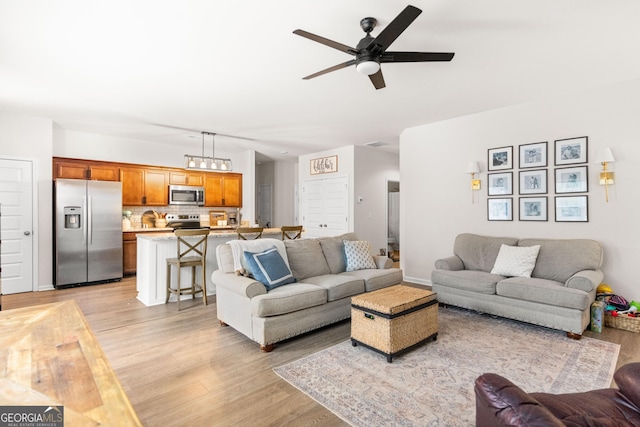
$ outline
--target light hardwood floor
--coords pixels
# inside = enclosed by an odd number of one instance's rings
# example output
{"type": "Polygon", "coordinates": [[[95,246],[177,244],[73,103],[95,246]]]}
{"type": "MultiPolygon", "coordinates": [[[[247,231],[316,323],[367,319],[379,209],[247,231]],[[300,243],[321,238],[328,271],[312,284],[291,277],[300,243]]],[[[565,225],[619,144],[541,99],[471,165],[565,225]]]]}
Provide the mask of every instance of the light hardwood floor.
{"type": "MultiPolygon", "coordinates": [[[[229,327],[221,327],[216,318],[215,298],[210,298],[208,307],[199,299],[186,301],[179,313],[175,303],[149,307],[136,300],[135,277],[115,283],[51,291],[2,296],[2,310],[71,299],[75,299],[82,310],[111,363],[144,426],[309,426],[343,426],[347,424],[273,373],[273,368],[349,339],[350,323],[346,321],[279,344],[272,353],[260,353],[258,345],[229,327]]],[[[584,335],[622,344],[617,366],[640,361],[640,341],[637,334],[607,327],[602,334],[586,331],[584,335]]]]}

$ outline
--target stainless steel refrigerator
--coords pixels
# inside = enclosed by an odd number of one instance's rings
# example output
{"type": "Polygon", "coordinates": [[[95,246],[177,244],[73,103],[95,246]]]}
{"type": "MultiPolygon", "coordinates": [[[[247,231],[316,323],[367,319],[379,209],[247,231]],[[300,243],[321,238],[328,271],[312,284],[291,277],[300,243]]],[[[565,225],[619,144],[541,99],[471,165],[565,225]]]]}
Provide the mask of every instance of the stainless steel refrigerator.
{"type": "Polygon", "coordinates": [[[120,182],[74,180],[70,179],[57,179],[55,183],[55,287],[61,287],[112,281],[121,279],[123,270],[122,237],[122,187],[120,182]]]}

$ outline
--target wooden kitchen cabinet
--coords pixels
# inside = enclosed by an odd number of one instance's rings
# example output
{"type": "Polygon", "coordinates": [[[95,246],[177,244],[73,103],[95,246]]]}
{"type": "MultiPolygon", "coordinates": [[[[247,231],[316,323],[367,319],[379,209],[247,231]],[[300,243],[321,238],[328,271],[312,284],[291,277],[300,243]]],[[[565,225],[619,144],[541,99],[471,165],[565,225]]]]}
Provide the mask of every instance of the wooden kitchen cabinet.
{"type": "Polygon", "coordinates": [[[123,232],[123,275],[127,275],[136,274],[137,268],[137,240],[135,232],[123,232]]]}
{"type": "Polygon", "coordinates": [[[114,164],[77,160],[53,159],[53,172],[54,178],[97,180],[108,181],[119,181],[119,167],[114,164]]]}
{"type": "Polygon", "coordinates": [[[206,173],[204,177],[205,181],[205,206],[210,207],[242,207],[242,175],[235,173],[206,173]]]}
{"type": "Polygon", "coordinates": [[[124,206],[164,206],[168,205],[168,173],[162,170],[139,168],[120,168],[120,180],[122,183],[122,198],[124,206]]]}
{"type": "Polygon", "coordinates": [[[202,173],[181,171],[169,171],[169,184],[174,185],[180,185],[203,186],[204,184],[204,178],[202,173]]]}

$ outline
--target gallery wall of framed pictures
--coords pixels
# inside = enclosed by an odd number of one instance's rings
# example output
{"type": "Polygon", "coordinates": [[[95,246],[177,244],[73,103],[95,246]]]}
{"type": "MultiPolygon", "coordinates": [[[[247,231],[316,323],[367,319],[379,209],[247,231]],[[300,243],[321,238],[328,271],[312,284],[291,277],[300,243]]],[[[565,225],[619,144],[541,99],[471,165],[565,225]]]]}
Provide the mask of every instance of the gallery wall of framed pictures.
{"type": "Polygon", "coordinates": [[[588,188],[588,136],[554,140],[553,152],[554,168],[550,170],[548,159],[549,157],[548,142],[538,142],[518,145],[518,163],[514,158],[514,145],[488,149],[487,197],[487,217],[489,221],[513,221],[514,197],[517,188],[518,221],[548,221],[552,207],[555,222],[588,222],[588,216],[588,188]],[[552,178],[553,184],[548,183],[552,178]],[[513,166],[517,164],[518,170],[513,166]]]}

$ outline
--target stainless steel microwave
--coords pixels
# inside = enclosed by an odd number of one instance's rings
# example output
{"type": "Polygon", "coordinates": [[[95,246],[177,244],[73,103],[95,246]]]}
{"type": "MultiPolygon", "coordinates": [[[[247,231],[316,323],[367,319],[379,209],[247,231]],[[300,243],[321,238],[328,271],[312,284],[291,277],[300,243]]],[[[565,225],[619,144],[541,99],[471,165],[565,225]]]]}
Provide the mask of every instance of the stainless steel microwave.
{"type": "Polygon", "coordinates": [[[203,206],[205,201],[204,198],[204,188],[197,186],[169,185],[169,203],[172,205],[190,205],[203,206]]]}

